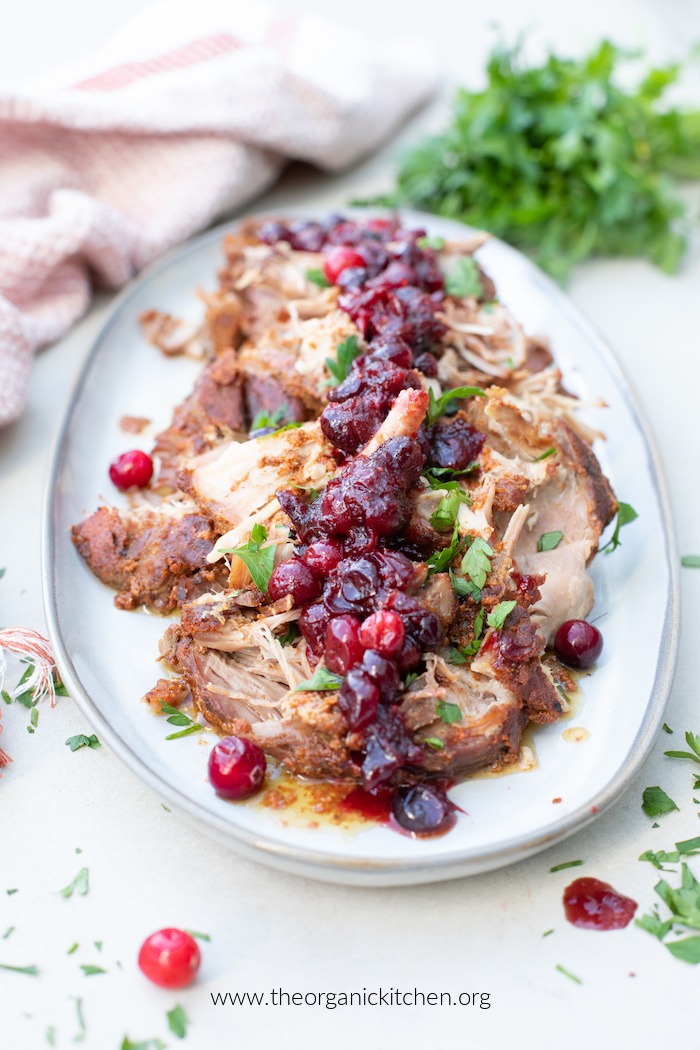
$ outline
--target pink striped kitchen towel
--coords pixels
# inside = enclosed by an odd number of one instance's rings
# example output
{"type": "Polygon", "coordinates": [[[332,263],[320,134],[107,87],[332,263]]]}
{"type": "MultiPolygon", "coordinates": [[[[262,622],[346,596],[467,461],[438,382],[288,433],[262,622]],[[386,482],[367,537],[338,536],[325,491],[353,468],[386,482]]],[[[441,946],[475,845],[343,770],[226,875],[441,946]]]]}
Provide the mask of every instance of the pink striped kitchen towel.
{"type": "Polygon", "coordinates": [[[425,41],[406,38],[385,43],[315,17],[289,17],[257,0],[172,0],[147,9],[120,32],[107,49],[77,70],[56,74],[0,97],[0,425],[15,419],[23,410],[34,350],[59,338],[87,309],[93,283],[114,289],[164,251],[261,192],[277,177],[287,158],[303,159],[333,173],[375,148],[435,88],[435,63],[425,41]]]}

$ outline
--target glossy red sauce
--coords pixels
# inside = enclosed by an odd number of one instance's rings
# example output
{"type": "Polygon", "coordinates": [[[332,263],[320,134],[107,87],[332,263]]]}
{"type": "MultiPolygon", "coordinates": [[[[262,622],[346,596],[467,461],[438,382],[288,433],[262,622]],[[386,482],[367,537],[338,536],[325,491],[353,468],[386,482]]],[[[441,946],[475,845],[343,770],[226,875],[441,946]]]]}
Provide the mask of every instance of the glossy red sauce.
{"type": "Polygon", "coordinates": [[[590,877],[581,877],[572,882],[564,891],[563,900],[565,915],[568,921],[577,927],[598,930],[608,930],[624,928],[630,923],[637,909],[637,903],[630,898],[620,894],[609,884],[590,877]]]}
{"type": "Polygon", "coordinates": [[[370,792],[360,787],[355,787],[339,804],[339,810],[358,814],[367,820],[383,824],[389,824],[392,814],[394,792],[389,789],[379,789],[374,792],[370,792]]]}

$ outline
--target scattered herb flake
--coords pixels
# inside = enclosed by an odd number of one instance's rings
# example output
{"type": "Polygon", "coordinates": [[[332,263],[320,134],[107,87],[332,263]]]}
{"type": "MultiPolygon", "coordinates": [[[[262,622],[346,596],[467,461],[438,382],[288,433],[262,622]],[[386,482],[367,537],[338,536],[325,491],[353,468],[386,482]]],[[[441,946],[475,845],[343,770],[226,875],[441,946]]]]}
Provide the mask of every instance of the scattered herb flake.
{"type": "Polygon", "coordinates": [[[2,690],[0,694],[7,705],[12,703],[12,698],[7,691],[3,690],[2,690]]]}
{"type": "Polygon", "coordinates": [[[700,836],[698,836],[693,838],[676,842],[676,850],[682,855],[697,855],[700,850],[700,836]]]}
{"type": "Polygon", "coordinates": [[[537,550],[540,552],[544,552],[556,549],[563,538],[564,534],[560,531],[550,531],[552,532],[543,533],[539,538],[537,545],[537,550]]]}
{"type": "Polygon", "coordinates": [[[513,610],[517,604],[516,600],[500,601],[491,612],[487,616],[487,625],[492,628],[496,629],[500,629],[508,616],[513,610]]]}
{"type": "Polygon", "coordinates": [[[549,929],[542,934],[542,938],[544,938],[554,933],[555,932],[553,928],[549,929]]]}
{"type": "Polygon", "coordinates": [[[250,429],[251,432],[259,429],[278,428],[282,423],[289,409],[287,404],[270,415],[267,411],[263,410],[257,413],[251,424],[250,429]]]}
{"type": "Polygon", "coordinates": [[[684,567],[696,568],[700,568],[700,555],[684,555],[681,559],[681,565],[684,567]]]}
{"type": "Polygon", "coordinates": [[[487,576],[491,568],[490,558],[493,557],[494,551],[482,537],[476,535],[471,541],[462,559],[461,567],[463,572],[471,579],[476,587],[480,590],[484,587],[487,576]]]}
{"type": "Polygon", "coordinates": [[[444,248],[445,244],[445,239],[440,236],[424,236],[419,238],[416,242],[419,248],[424,249],[428,248],[438,252],[444,248]]]}
{"type": "Polygon", "coordinates": [[[69,955],[73,954],[79,947],[79,943],[75,941],[69,949],[68,949],[66,954],[69,955]]]}
{"type": "Polygon", "coordinates": [[[83,734],[79,734],[68,738],[65,742],[72,752],[86,746],[91,749],[96,749],[101,747],[101,743],[95,734],[87,735],[83,734]]]}
{"type": "Polygon", "coordinates": [[[171,1032],[177,1037],[181,1039],[185,1038],[188,1019],[182,1006],[178,1003],[174,1008],[167,1013],[168,1026],[171,1032]]]}
{"type": "Polygon", "coordinates": [[[11,926],[3,933],[2,938],[4,940],[9,938],[16,928],[17,927],[11,926]]]}
{"type": "Polygon", "coordinates": [[[476,396],[483,397],[487,396],[481,388],[472,386],[461,386],[445,392],[437,399],[431,386],[428,391],[429,397],[429,403],[426,418],[427,425],[432,425],[438,421],[445,412],[449,404],[454,400],[458,400],[465,399],[476,396]]]}
{"type": "Polygon", "coordinates": [[[423,739],[422,743],[428,746],[432,749],[438,751],[443,750],[445,745],[439,738],[433,737],[427,737],[423,739]]]}
{"type": "Polygon", "coordinates": [[[297,622],[293,621],[289,623],[286,631],[282,634],[278,636],[278,640],[283,647],[291,644],[298,638],[300,634],[297,622]]]}
{"type": "Polygon", "coordinates": [[[673,734],[673,730],[664,722],[662,727],[664,731],[668,734],[672,735],[673,734]]]}
{"type": "Polygon", "coordinates": [[[668,944],[666,945],[670,953],[677,958],[692,965],[696,965],[700,963],[700,936],[691,936],[668,944]]]}
{"type": "Polygon", "coordinates": [[[166,735],[165,740],[168,741],[182,738],[193,734],[202,731],[204,727],[200,723],[192,722],[193,723],[186,728],[174,733],[166,735]]]}
{"type": "Polygon", "coordinates": [[[691,749],[691,752],[679,751],[667,751],[663,754],[668,757],[683,759],[688,759],[700,763],[700,735],[696,735],[686,731],[685,738],[688,745],[691,749]]]}
{"type": "Polygon", "coordinates": [[[660,786],[651,786],[644,789],[643,794],[642,809],[648,816],[653,817],[679,809],[676,804],[660,786]]]}
{"type": "Polygon", "coordinates": [[[306,270],[306,276],[308,280],[321,288],[326,288],[330,287],[330,283],[327,279],[322,269],[314,269],[316,268],[306,270]]]}
{"type": "Polygon", "coordinates": [[[451,563],[460,548],[460,541],[458,527],[458,522],[455,523],[450,544],[446,547],[435,551],[427,561],[429,576],[444,571],[451,563]]]}
{"type": "Polygon", "coordinates": [[[75,891],[78,895],[84,896],[87,895],[89,888],[89,871],[87,867],[83,867],[72,881],[65,887],[59,891],[64,898],[70,898],[75,891]]]}
{"type": "Polygon", "coordinates": [[[353,362],[361,352],[356,335],[351,335],[337,346],[336,353],[336,359],[326,358],[325,363],[333,378],[336,384],[342,383],[349,373],[353,362]]]}
{"type": "Polygon", "coordinates": [[[437,508],[430,517],[430,524],[439,532],[452,528],[456,521],[461,503],[470,504],[471,500],[467,492],[457,486],[449,491],[441,500],[437,508]]]}
{"type": "Polygon", "coordinates": [[[39,974],[39,970],[36,965],[20,966],[0,963],[0,969],[27,975],[35,976],[39,974]]]}
{"type": "Polygon", "coordinates": [[[558,963],[555,967],[556,970],[565,976],[572,981],[580,985],[583,983],[581,979],[575,975],[559,964],[558,963]]]}
{"type": "Polygon", "coordinates": [[[166,1045],[162,1040],[155,1038],[137,1042],[133,1042],[125,1035],[119,1050],[166,1050],[166,1045]]]}
{"type": "Polygon", "coordinates": [[[563,870],[583,865],[584,862],[581,860],[572,860],[574,861],[564,862],[556,865],[550,868],[550,873],[554,873],[563,870]]]}
{"type": "Polygon", "coordinates": [[[53,1047],[56,1043],[56,1027],[52,1025],[47,1027],[46,1034],[46,1040],[49,1045],[53,1047]]]}
{"type": "Polygon", "coordinates": [[[204,941],[209,942],[211,941],[211,936],[205,933],[198,931],[185,928],[184,931],[194,938],[204,941]]]}
{"type": "Polygon", "coordinates": [[[437,700],[435,710],[436,716],[444,722],[448,724],[458,723],[462,721],[462,713],[460,707],[456,704],[441,700],[437,700]]]}
{"type": "Polygon", "coordinates": [[[235,554],[244,562],[249,571],[255,585],[262,593],[267,593],[268,584],[274,567],[274,559],[277,548],[275,544],[262,545],[267,538],[267,529],[258,523],[254,523],[250,538],[246,543],[236,548],[219,549],[220,553],[235,554]]]}
{"type": "Polygon", "coordinates": [[[9,895],[13,895],[18,892],[17,888],[6,889],[6,893],[9,897],[9,895]]]}
{"type": "Polygon", "coordinates": [[[168,723],[177,726],[188,726],[192,724],[194,720],[184,712],[173,706],[161,700],[160,705],[160,713],[170,715],[167,719],[168,723]]]}
{"type": "Polygon", "coordinates": [[[295,687],[293,691],[325,691],[338,689],[342,681],[341,677],[331,672],[326,668],[322,666],[318,666],[311,678],[300,683],[295,687]]]}
{"type": "Polygon", "coordinates": [[[533,462],[540,462],[545,460],[558,453],[558,449],[554,447],[550,447],[543,452],[534,459],[533,462]]]}
{"type": "Polygon", "coordinates": [[[80,967],[86,977],[87,976],[105,974],[107,971],[102,968],[102,967],[90,964],[81,964],[80,967]]]}
{"type": "Polygon", "coordinates": [[[471,256],[458,258],[452,271],[445,276],[445,290],[448,295],[460,298],[479,298],[483,296],[484,291],[477,264],[471,256]]]}
{"type": "Polygon", "coordinates": [[[621,541],[619,538],[621,528],[633,522],[638,518],[638,514],[631,505],[623,502],[619,502],[615,526],[611,539],[600,549],[607,554],[611,553],[621,545],[621,541]]]}

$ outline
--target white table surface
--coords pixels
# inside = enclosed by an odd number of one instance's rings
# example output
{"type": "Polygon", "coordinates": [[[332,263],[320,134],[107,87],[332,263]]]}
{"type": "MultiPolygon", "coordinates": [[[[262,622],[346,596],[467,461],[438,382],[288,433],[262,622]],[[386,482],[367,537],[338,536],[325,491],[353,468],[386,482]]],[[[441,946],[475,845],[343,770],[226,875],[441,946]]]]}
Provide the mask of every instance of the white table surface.
{"type": "MultiPolygon", "coordinates": [[[[562,917],[561,893],[573,872],[548,873],[551,865],[573,858],[585,858],[583,872],[609,881],[647,911],[654,901],[655,869],[636,860],[642,850],[665,848],[700,831],[686,764],[662,757],[664,748],[681,746],[684,729],[700,730],[697,685],[700,669],[700,572],[683,569],[684,627],[677,678],[666,716],[675,737],[662,736],[645,768],[616,806],[585,831],[522,864],[481,877],[412,889],[373,891],[334,887],[285,875],[242,859],[177,819],[105,748],[71,753],[63,741],[91,728],[68,699],[41,711],[37,733],[27,734],[25,708],[2,706],[2,743],[15,760],[0,780],[0,963],[39,965],[39,978],[0,971],[0,1046],[7,1050],[47,1047],[46,1028],[55,1025],[57,1047],[71,1047],[77,1028],[74,997],[82,997],[89,1050],[117,1050],[125,1033],[134,1040],[157,1037],[196,1050],[270,1046],[381,1050],[420,1045],[487,1049],[509,1043],[528,1048],[649,1047],[695,1031],[698,970],[673,959],[659,943],[638,928],[607,934],[575,930],[562,917]],[[491,1008],[403,1007],[213,1007],[211,991],[358,991],[379,988],[489,992],[491,1008]],[[166,924],[209,932],[199,983],[187,991],[167,994],[146,982],[134,964],[143,937],[166,924]],[[682,806],[653,831],[640,806],[642,789],[660,783],[682,806]],[[164,1013],[180,1001],[192,1022],[182,1045],[167,1030],[164,1013]],[[67,900],[56,894],[85,864],[90,870],[90,894],[67,900]],[[102,964],[107,975],[85,977],[80,963],[102,964]],[[557,963],[582,978],[579,987],[554,970],[557,963]]],[[[596,262],[578,268],[569,294],[611,343],[647,411],[668,473],[681,552],[700,551],[697,419],[700,252],[697,236],[680,275],[670,279],[643,262],[596,262]]],[[[486,7],[465,0],[357,1],[352,5],[286,0],[289,9],[322,11],[386,34],[410,29],[435,37],[442,49],[447,80],[476,83],[492,36],[488,22],[499,22],[512,33],[533,26],[533,42],[547,38],[559,48],[582,49],[605,34],[625,44],[646,46],[656,59],[676,58],[700,33],[698,0],[558,2],[495,0],[486,7]]],[[[27,410],[20,422],[0,432],[0,564],[8,570],[0,583],[0,623],[44,628],[39,547],[42,491],[51,441],[79,368],[111,302],[104,296],[67,339],[38,355],[27,410]]],[[[6,15],[0,42],[0,86],[53,65],[79,58],[101,42],[142,1],[26,0],[6,15]]],[[[263,204],[320,203],[340,207],[350,196],[386,186],[397,142],[347,176],[330,180],[307,172],[290,174],[263,204]]],[[[444,113],[444,99],[403,132],[404,143],[444,113]]],[[[700,103],[698,68],[685,93],[700,103]]],[[[689,194],[697,214],[698,192],[689,194]]]]}

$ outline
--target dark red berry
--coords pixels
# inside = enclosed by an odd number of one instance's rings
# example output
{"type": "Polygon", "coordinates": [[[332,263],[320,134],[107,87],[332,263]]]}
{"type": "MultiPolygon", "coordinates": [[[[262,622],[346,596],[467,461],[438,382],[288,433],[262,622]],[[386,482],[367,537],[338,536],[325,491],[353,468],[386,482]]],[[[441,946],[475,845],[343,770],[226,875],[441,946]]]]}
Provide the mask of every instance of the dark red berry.
{"type": "Polygon", "coordinates": [[[303,556],[303,560],[313,573],[322,577],[327,576],[340,562],[344,556],[343,546],[337,539],[329,539],[316,541],[308,546],[303,556]]]}
{"type": "Polygon", "coordinates": [[[333,672],[343,675],[362,660],[364,648],[360,641],[360,621],[354,615],[337,616],[331,620],[326,630],[324,654],[327,667],[333,672]]]}
{"type": "Polygon", "coordinates": [[[331,614],[323,603],[317,602],[303,606],[299,619],[299,627],[300,631],[313,653],[318,657],[322,656],[327,627],[331,618],[331,614]]]}
{"type": "Polygon", "coordinates": [[[219,796],[226,799],[242,799],[255,794],[260,788],[264,780],[266,769],[266,760],[263,751],[255,744],[246,738],[231,736],[218,741],[210,753],[208,767],[209,780],[219,796]]]}
{"type": "Polygon", "coordinates": [[[399,654],[402,650],[405,638],[405,629],[402,619],[397,613],[389,611],[380,611],[370,615],[361,626],[359,634],[360,641],[365,648],[375,650],[385,657],[393,657],[399,654]]]}
{"type": "Polygon", "coordinates": [[[290,594],[295,606],[300,606],[314,599],[320,592],[320,584],[318,579],[306,564],[298,558],[293,557],[281,563],[273,572],[268,583],[268,594],[274,602],[290,594]]]}
{"type": "Polygon", "coordinates": [[[326,256],[324,264],[324,273],[326,278],[331,285],[335,285],[340,274],[345,270],[351,268],[365,268],[365,259],[359,253],[351,248],[342,245],[338,245],[330,249],[326,256]]]}
{"type": "Polygon", "coordinates": [[[583,620],[569,620],[562,624],[555,634],[554,647],[558,657],[566,664],[576,669],[583,669],[592,665],[598,658],[603,648],[603,640],[602,635],[596,627],[583,620]]]}
{"type": "Polygon", "coordinates": [[[423,784],[404,789],[398,793],[394,802],[393,815],[399,825],[411,834],[420,836],[443,833],[453,826],[455,822],[454,807],[442,790],[434,786],[423,784]]]}
{"type": "Polygon", "coordinates": [[[153,474],[154,465],[150,456],[141,450],[133,450],[121,454],[112,463],[109,468],[109,476],[116,487],[123,491],[133,487],[144,488],[149,482],[153,474]]]}
{"type": "Polygon", "coordinates": [[[139,967],[146,977],[158,986],[170,989],[184,988],[193,982],[201,963],[200,950],[195,940],[190,934],[175,928],[165,928],[152,934],[146,939],[141,947],[138,958],[139,967]]]}
{"type": "Polygon", "coordinates": [[[348,673],[338,693],[338,703],[351,729],[356,730],[363,729],[373,721],[377,712],[380,694],[379,688],[368,673],[360,668],[353,668],[348,673]]]}
{"type": "Polygon", "coordinates": [[[438,363],[436,358],[431,352],[424,352],[417,357],[415,361],[415,368],[422,372],[426,377],[435,378],[438,373],[438,363]]]}
{"type": "Polygon", "coordinates": [[[395,698],[399,691],[401,683],[397,665],[393,660],[387,659],[375,650],[367,650],[364,654],[361,667],[372,677],[380,690],[381,698],[384,703],[389,703],[395,698]]]}

